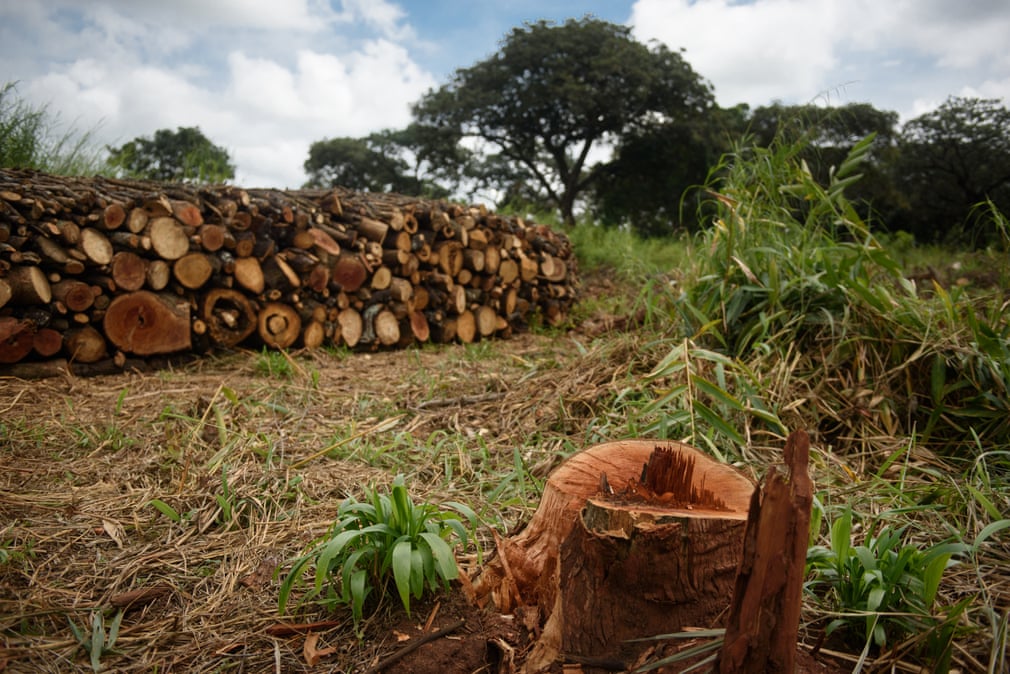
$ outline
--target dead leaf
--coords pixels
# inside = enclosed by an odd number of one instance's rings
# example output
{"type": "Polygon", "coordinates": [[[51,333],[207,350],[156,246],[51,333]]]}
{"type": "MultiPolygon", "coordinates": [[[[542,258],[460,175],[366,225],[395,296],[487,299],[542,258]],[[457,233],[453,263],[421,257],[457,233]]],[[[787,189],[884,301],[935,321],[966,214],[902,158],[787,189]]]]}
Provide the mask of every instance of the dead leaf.
{"type": "Polygon", "coordinates": [[[109,520],[103,519],[103,528],[105,532],[116,544],[118,548],[123,549],[123,537],[125,532],[119,524],[109,520]]]}
{"type": "Polygon", "coordinates": [[[411,638],[410,635],[400,632],[396,630],[392,630],[395,636],[397,642],[400,643],[407,641],[411,638]]]}
{"type": "Polygon", "coordinates": [[[251,588],[265,584],[271,578],[279,561],[274,555],[268,555],[262,559],[260,563],[256,569],[239,580],[239,583],[245,587],[251,588]]]}
{"type": "Polygon", "coordinates": [[[322,658],[337,653],[337,647],[330,647],[319,649],[316,646],[319,639],[319,634],[310,631],[306,636],[303,648],[303,655],[308,666],[314,666],[319,663],[322,658]]]}

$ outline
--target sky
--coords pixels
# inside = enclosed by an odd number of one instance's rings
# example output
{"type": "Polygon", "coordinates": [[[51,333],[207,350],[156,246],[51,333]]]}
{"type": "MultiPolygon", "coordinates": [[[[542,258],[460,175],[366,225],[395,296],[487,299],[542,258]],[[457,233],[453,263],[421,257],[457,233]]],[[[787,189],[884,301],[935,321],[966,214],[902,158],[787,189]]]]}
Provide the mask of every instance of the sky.
{"type": "Polygon", "coordinates": [[[426,92],[447,82],[454,71],[489,57],[512,28],[543,19],[558,22],[588,15],[630,27],[635,38],[646,43],[656,40],[678,51],[701,77],[711,83],[719,105],[787,103],[837,105],[868,102],[880,109],[898,112],[902,122],[934,109],[950,96],[996,98],[1010,106],[1010,2],[1004,0],[589,0],[581,2],[557,0],[0,0],[0,85],[16,81],[18,97],[45,110],[66,127],[88,132],[99,143],[116,146],[160,129],[196,126],[215,144],[225,148],[238,168],[234,183],[248,187],[298,188],[307,179],[303,167],[311,142],[340,136],[361,137],[377,130],[403,128],[411,121],[410,106],[426,92]]]}

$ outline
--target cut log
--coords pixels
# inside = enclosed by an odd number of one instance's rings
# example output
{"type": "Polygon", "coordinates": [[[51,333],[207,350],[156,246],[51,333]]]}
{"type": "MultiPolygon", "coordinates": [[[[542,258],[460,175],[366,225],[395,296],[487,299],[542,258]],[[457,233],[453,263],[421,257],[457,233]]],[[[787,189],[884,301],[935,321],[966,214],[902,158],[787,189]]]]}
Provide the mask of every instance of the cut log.
{"type": "Polygon", "coordinates": [[[25,358],[33,349],[35,327],[30,321],[26,321],[7,316],[0,316],[0,363],[7,364],[16,363],[25,358]]]}
{"type": "Polygon", "coordinates": [[[476,319],[473,313],[469,310],[465,310],[456,317],[456,335],[460,342],[465,343],[472,343],[477,335],[477,330],[476,319]]]}
{"type": "Polygon", "coordinates": [[[200,227],[199,232],[200,245],[206,251],[211,252],[215,252],[224,247],[226,241],[229,239],[233,240],[225,227],[213,224],[206,224],[200,227]]]}
{"type": "Polygon", "coordinates": [[[426,317],[422,311],[415,310],[409,313],[408,318],[410,330],[417,342],[423,343],[429,341],[430,337],[430,328],[426,317]]]}
{"type": "Polygon", "coordinates": [[[169,261],[173,261],[180,258],[189,251],[189,239],[181,225],[172,217],[163,216],[155,218],[149,222],[148,232],[154,251],[162,258],[169,261]]]}
{"type": "Polygon", "coordinates": [[[103,320],[104,331],[110,342],[123,352],[141,355],[166,354],[190,349],[192,345],[191,337],[189,304],[162,294],[142,290],[118,296],[110,303],[103,320]]]}
{"type": "Polygon", "coordinates": [[[186,288],[193,290],[200,288],[208,281],[213,273],[213,267],[209,258],[206,254],[199,252],[192,252],[184,255],[174,262],[172,268],[173,274],[180,284],[186,288]]]}
{"type": "Polygon", "coordinates": [[[245,295],[233,289],[213,288],[204,295],[199,313],[207,328],[207,333],[214,344],[226,348],[236,346],[252,334],[257,328],[257,316],[251,303],[245,295]]]}
{"type": "Polygon", "coordinates": [[[331,275],[332,282],[337,285],[339,290],[349,293],[357,291],[368,279],[368,270],[357,256],[349,254],[342,254],[335,263],[331,275]]]}
{"type": "Polygon", "coordinates": [[[337,319],[340,329],[341,337],[345,345],[351,348],[357,346],[362,336],[363,329],[362,318],[359,312],[351,308],[345,308],[339,312],[337,319]]]}
{"type": "Polygon", "coordinates": [[[111,267],[111,273],[117,287],[129,292],[139,290],[143,287],[147,277],[147,262],[137,254],[129,251],[120,251],[113,256],[111,267]]]}
{"type": "Polygon", "coordinates": [[[7,280],[11,289],[11,296],[10,300],[12,304],[26,305],[43,304],[48,303],[52,297],[51,285],[43,271],[38,266],[14,266],[8,273],[7,280]]]}
{"type": "Polygon", "coordinates": [[[385,309],[379,312],[375,317],[374,322],[374,329],[377,339],[382,346],[391,346],[397,344],[400,339],[400,332],[399,321],[393,312],[385,309]]]}
{"type": "Polygon", "coordinates": [[[63,334],[59,331],[52,328],[39,328],[33,337],[33,348],[34,352],[45,358],[54,356],[60,352],[63,346],[63,334]]]}
{"type": "Polygon", "coordinates": [[[13,296],[13,290],[10,281],[6,278],[0,277],[0,309],[9,302],[10,302],[13,296]]]}
{"type": "Polygon", "coordinates": [[[326,337],[326,331],[323,323],[313,320],[306,323],[302,333],[302,345],[307,349],[314,349],[323,345],[326,337]]]}
{"type": "Polygon", "coordinates": [[[159,291],[164,289],[169,283],[171,276],[171,269],[168,263],[163,260],[151,260],[147,266],[146,273],[146,285],[150,290],[159,291]]]}
{"type": "Polygon", "coordinates": [[[102,224],[106,230],[113,230],[117,229],[123,224],[126,219],[126,212],[122,205],[115,203],[108,205],[103,212],[102,224]]]}
{"type": "Polygon", "coordinates": [[[756,490],[752,498],[744,543],[744,550],[735,585],[724,642],[716,667],[721,674],[778,672],[789,673],[794,671],[813,495],[813,484],[808,474],[809,438],[804,430],[796,430],[787,439],[784,452],[785,470],[772,466],[761,489],[756,490]]]}
{"type": "Polygon", "coordinates": [[[541,504],[526,528],[512,539],[500,542],[498,557],[490,561],[473,586],[479,602],[492,601],[506,613],[521,605],[534,605],[546,619],[541,637],[527,661],[527,671],[545,671],[564,655],[631,662],[640,644],[626,640],[673,632],[685,627],[716,625],[727,607],[743,545],[743,535],[753,484],[732,467],[721,464],[688,445],[668,441],[628,440],[597,445],[571,457],[548,478],[541,504]]]}
{"type": "Polygon", "coordinates": [[[484,305],[477,308],[475,315],[477,331],[482,338],[487,338],[494,334],[497,328],[497,315],[491,307],[484,305]]]}
{"type": "Polygon", "coordinates": [[[112,244],[106,235],[94,228],[85,228],[81,230],[80,247],[88,259],[97,265],[106,265],[111,262],[114,254],[114,250],[112,244]]]}
{"type": "Polygon", "coordinates": [[[93,305],[95,298],[95,292],[89,284],[76,280],[64,279],[51,286],[53,299],[63,304],[70,312],[84,312],[93,305]]]}
{"type": "Polygon", "coordinates": [[[258,260],[253,257],[240,257],[235,260],[233,275],[238,284],[254,294],[257,295],[263,292],[265,287],[265,280],[261,266],[258,260]]]}
{"type": "Polygon", "coordinates": [[[284,349],[294,344],[301,334],[301,320],[296,310],[288,305],[276,302],[269,302],[259,312],[257,328],[259,336],[266,345],[272,348],[284,349]]]}
{"type": "Polygon", "coordinates": [[[68,330],[65,334],[64,347],[71,360],[82,363],[95,363],[107,356],[107,344],[104,337],[94,326],[87,325],[80,328],[68,330]]]}

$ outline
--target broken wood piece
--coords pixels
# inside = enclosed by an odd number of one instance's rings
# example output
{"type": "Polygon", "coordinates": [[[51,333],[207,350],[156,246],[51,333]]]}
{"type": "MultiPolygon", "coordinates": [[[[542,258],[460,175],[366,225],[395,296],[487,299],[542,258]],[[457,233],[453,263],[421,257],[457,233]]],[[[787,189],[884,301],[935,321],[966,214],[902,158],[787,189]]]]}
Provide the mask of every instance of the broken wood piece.
{"type": "Polygon", "coordinates": [[[784,452],[785,471],[775,466],[770,469],[762,486],[754,492],[749,510],[743,554],[735,585],[723,647],[715,670],[721,673],[790,673],[794,671],[813,495],[813,483],[808,473],[809,437],[804,430],[796,430],[787,438],[784,452]]]}

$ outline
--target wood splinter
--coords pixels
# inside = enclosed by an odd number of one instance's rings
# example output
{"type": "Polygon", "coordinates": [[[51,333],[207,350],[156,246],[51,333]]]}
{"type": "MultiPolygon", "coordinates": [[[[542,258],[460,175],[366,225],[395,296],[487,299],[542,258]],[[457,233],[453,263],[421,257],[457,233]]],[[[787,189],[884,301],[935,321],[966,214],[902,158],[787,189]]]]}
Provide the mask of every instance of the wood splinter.
{"type": "Polygon", "coordinates": [[[735,673],[794,672],[813,493],[813,483],[808,473],[809,437],[804,430],[796,430],[787,438],[784,453],[786,471],[782,471],[773,466],[767,474],[764,485],[755,490],[751,500],[744,542],[744,550],[737,576],[724,642],[715,670],[723,674],[735,673]]]}

